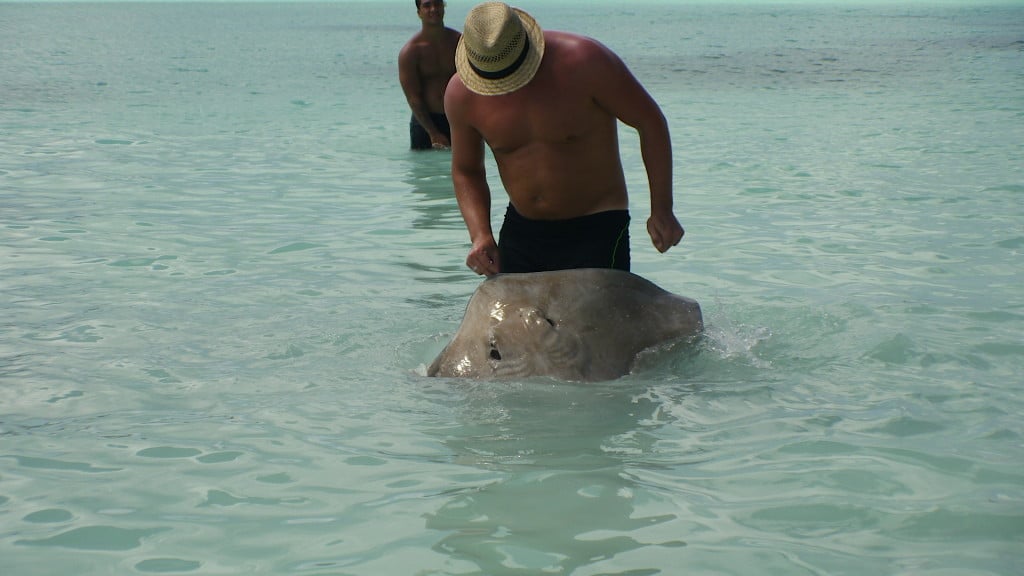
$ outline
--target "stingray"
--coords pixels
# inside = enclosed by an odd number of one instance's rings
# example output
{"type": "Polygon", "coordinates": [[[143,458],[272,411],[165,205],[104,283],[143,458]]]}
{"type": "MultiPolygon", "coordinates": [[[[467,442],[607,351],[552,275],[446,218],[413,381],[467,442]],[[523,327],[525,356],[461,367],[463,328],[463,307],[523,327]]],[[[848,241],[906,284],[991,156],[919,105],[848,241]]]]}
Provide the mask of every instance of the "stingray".
{"type": "Polygon", "coordinates": [[[639,353],[657,345],[698,336],[703,330],[701,308],[695,300],[674,294],[633,273],[610,269],[576,269],[544,272],[498,274],[483,281],[469,300],[463,320],[456,334],[427,369],[428,376],[486,379],[510,379],[546,376],[568,381],[599,381],[616,379],[630,372],[639,353]]]}

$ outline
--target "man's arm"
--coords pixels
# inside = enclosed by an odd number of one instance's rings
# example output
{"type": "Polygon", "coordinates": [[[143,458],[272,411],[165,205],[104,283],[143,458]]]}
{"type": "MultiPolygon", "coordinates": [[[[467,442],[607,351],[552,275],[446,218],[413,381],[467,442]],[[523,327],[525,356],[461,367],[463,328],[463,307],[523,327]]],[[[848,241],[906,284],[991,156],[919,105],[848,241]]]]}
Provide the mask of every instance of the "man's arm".
{"type": "Polygon", "coordinates": [[[417,47],[410,43],[403,47],[400,53],[398,62],[400,83],[409,106],[415,119],[423,127],[430,137],[433,146],[449,147],[450,143],[445,135],[441,132],[433,121],[427,102],[423,96],[424,86],[419,72],[417,47]]]}
{"type": "Polygon", "coordinates": [[[466,122],[462,100],[468,92],[456,75],[449,83],[445,98],[445,109],[450,123],[452,138],[452,158],[451,171],[455,196],[469,233],[472,246],[466,260],[467,266],[479,274],[492,275],[500,272],[500,260],[490,221],[491,197],[484,164],[484,140],[477,130],[466,122]]]}
{"type": "Polygon", "coordinates": [[[659,106],[632,74],[619,57],[601,44],[594,42],[599,49],[593,59],[601,64],[596,67],[595,83],[598,103],[621,121],[638,131],[642,157],[647,174],[650,191],[651,215],[647,223],[647,228],[653,244],[662,253],[680,242],[685,232],[673,212],[672,150],[668,124],[659,106]]]}

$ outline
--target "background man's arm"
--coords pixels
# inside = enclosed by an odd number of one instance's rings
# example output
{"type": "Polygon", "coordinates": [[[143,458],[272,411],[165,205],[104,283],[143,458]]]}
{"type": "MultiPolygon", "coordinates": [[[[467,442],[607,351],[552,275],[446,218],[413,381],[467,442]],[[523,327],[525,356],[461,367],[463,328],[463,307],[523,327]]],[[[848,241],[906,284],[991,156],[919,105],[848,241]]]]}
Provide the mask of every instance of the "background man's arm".
{"type": "Polygon", "coordinates": [[[414,117],[429,135],[433,145],[447,147],[451,146],[449,140],[439,129],[434,122],[425,98],[423,96],[424,89],[417,62],[418,57],[415,46],[407,45],[399,52],[399,80],[405,96],[414,117]]]}

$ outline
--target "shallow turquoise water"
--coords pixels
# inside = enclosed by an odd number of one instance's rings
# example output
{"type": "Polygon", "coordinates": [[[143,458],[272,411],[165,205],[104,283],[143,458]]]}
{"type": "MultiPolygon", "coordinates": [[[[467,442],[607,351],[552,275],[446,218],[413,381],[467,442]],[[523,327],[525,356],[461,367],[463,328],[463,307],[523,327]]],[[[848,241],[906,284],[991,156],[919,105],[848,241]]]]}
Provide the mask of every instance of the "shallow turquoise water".
{"type": "MultiPolygon", "coordinates": [[[[494,384],[426,379],[422,370],[450,337],[478,280],[462,266],[468,239],[451,195],[446,154],[407,152],[407,112],[394,75],[397,49],[416,27],[406,4],[319,4],[0,4],[0,288],[0,550],[5,574],[218,573],[281,574],[1017,574],[1024,562],[1023,288],[1024,18],[1018,6],[603,6],[586,11],[552,2],[529,8],[545,26],[591,33],[618,51],[664,107],[675,137],[677,212],[688,232],[682,245],[661,256],[646,241],[643,175],[634,133],[622,130],[623,152],[633,195],[633,271],[703,304],[709,336],[699,348],[656,355],[623,380],[593,386],[540,380],[494,384]]],[[[460,23],[468,7],[451,2],[448,22],[460,23]]]]}

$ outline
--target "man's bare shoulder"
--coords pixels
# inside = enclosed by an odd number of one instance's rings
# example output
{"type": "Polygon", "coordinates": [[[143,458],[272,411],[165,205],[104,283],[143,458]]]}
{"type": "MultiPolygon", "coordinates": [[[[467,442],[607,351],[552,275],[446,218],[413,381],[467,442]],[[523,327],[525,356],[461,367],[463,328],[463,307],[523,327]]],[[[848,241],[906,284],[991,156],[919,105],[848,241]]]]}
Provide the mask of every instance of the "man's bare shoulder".
{"type": "Polygon", "coordinates": [[[591,37],[560,31],[545,31],[545,44],[562,58],[567,59],[578,59],[589,60],[595,58],[603,58],[613,55],[610,49],[599,41],[591,37]]]}
{"type": "Polygon", "coordinates": [[[415,61],[419,56],[425,43],[420,33],[417,33],[403,45],[399,52],[399,62],[406,62],[415,61]]]}
{"type": "Polygon", "coordinates": [[[473,93],[466,88],[458,74],[458,72],[449,79],[444,96],[445,108],[447,114],[461,116],[462,106],[467,100],[473,96],[473,93]]]}
{"type": "Polygon", "coordinates": [[[431,38],[422,32],[418,32],[407,41],[400,50],[399,55],[399,60],[416,60],[422,57],[426,57],[434,51],[446,48],[454,53],[455,48],[461,37],[461,33],[454,29],[446,28],[446,35],[439,41],[431,38]]]}

